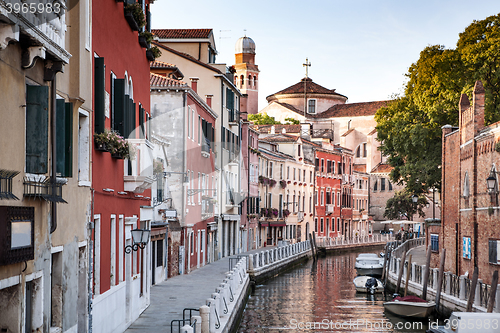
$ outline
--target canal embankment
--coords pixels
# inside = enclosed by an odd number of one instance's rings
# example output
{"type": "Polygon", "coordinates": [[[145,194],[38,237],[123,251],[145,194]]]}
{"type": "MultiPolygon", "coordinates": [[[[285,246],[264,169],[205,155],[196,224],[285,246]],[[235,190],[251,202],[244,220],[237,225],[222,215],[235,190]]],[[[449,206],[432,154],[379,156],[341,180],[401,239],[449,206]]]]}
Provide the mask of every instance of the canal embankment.
{"type": "MultiPolygon", "coordinates": [[[[406,277],[409,276],[408,281],[408,293],[421,297],[423,294],[423,289],[424,277],[426,269],[425,262],[425,238],[420,238],[407,241],[393,250],[389,263],[389,270],[387,282],[389,290],[395,290],[397,283],[401,267],[403,265],[403,271],[401,281],[401,291],[406,284],[406,277]],[[403,252],[407,252],[404,263],[402,263],[403,252]],[[413,256],[410,265],[408,265],[410,252],[413,256]]],[[[454,311],[466,311],[467,307],[467,303],[471,290],[471,281],[470,276],[466,275],[458,276],[450,272],[443,272],[442,283],[440,291],[440,313],[446,317],[454,311]]],[[[476,286],[472,305],[474,312],[486,312],[490,294],[491,287],[478,279],[476,286]]],[[[438,268],[430,268],[427,286],[427,300],[435,301],[438,288],[439,274],[440,272],[438,268]]],[[[498,286],[494,303],[493,312],[500,312],[500,286],[498,286]]]]}

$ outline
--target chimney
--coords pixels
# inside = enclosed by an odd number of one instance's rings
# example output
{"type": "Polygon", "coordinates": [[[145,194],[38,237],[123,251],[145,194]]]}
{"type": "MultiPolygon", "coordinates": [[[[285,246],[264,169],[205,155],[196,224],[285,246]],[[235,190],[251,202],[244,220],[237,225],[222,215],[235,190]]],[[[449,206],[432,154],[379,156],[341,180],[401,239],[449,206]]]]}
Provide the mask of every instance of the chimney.
{"type": "Polygon", "coordinates": [[[213,95],[206,95],[206,102],[207,104],[211,109],[212,105],[212,99],[213,95]]]}
{"type": "Polygon", "coordinates": [[[191,82],[191,87],[194,91],[195,92],[197,93],[197,83],[199,79],[200,78],[194,77],[192,77],[190,78],[191,82]]]}
{"type": "Polygon", "coordinates": [[[477,135],[484,127],[484,121],[485,91],[482,82],[479,80],[475,82],[473,94],[474,126],[474,135],[477,135]]]}

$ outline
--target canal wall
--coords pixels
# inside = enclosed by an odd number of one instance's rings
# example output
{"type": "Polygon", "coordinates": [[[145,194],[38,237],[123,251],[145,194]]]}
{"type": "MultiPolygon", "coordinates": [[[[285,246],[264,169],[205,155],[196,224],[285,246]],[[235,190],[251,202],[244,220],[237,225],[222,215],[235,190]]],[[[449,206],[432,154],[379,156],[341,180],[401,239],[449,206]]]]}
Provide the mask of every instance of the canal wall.
{"type": "MultiPolygon", "coordinates": [[[[453,311],[465,311],[470,290],[470,280],[467,275],[457,276],[449,272],[444,272],[443,281],[441,288],[440,305],[440,312],[448,317],[453,311]]],[[[401,259],[403,251],[408,251],[415,247],[425,245],[425,239],[421,238],[407,241],[392,251],[389,267],[389,271],[387,283],[389,289],[395,290],[401,265],[401,259]]],[[[425,265],[419,265],[412,261],[410,268],[410,275],[408,281],[408,294],[412,294],[421,297],[423,293],[423,283],[425,271],[425,265]]],[[[490,286],[485,284],[479,279],[476,287],[473,308],[473,312],[486,312],[486,308],[489,295],[490,286]]],[[[427,290],[427,300],[431,300],[435,301],[438,284],[439,268],[430,268],[427,290]]],[[[403,270],[402,281],[400,287],[400,293],[404,292],[408,267],[408,261],[405,261],[403,270]]],[[[493,312],[500,312],[500,284],[497,288],[496,297],[493,312]]]]}

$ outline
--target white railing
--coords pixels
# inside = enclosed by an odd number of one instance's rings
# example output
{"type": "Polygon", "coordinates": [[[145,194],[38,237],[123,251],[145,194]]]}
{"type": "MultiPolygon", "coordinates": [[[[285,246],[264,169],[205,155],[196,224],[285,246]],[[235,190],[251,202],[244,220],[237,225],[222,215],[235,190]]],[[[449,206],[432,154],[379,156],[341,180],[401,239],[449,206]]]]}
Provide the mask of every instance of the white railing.
{"type": "Polygon", "coordinates": [[[316,246],[321,247],[329,248],[339,246],[355,244],[366,244],[384,242],[390,241],[394,238],[388,234],[374,234],[371,236],[361,236],[349,238],[339,237],[332,238],[330,237],[316,237],[316,246]]]}
{"type": "Polygon", "coordinates": [[[248,255],[249,263],[249,272],[253,272],[256,270],[265,270],[265,268],[270,268],[284,261],[301,255],[305,252],[309,252],[311,248],[309,240],[301,242],[267,250],[260,251],[260,252],[248,255]]]}

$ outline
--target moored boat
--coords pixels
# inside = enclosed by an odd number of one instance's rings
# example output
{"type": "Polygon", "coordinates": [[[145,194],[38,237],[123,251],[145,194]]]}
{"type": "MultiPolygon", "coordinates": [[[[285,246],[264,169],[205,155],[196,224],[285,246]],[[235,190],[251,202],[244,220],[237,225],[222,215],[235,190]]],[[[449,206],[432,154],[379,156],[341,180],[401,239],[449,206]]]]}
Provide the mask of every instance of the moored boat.
{"type": "Polygon", "coordinates": [[[399,296],[388,302],[383,303],[385,310],[386,310],[399,316],[405,317],[418,318],[425,318],[429,316],[432,312],[435,306],[435,302],[431,301],[426,301],[416,296],[407,296],[403,297],[399,296]]]}
{"type": "Polygon", "coordinates": [[[377,256],[377,254],[371,253],[361,253],[356,259],[355,268],[358,275],[381,276],[382,272],[384,259],[377,256]]]}
{"type": "Polygon", "coordinates": [[[364,275],[366,276],[357,276],[353,281],[354,284],[357,292],[374,294],[375,293],[381,293],[384,291],[384,287],[381,281],[373,277],[368,276],[364,275]]]}

